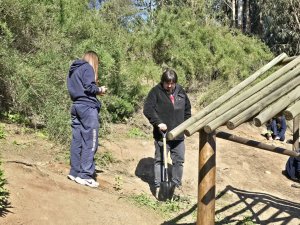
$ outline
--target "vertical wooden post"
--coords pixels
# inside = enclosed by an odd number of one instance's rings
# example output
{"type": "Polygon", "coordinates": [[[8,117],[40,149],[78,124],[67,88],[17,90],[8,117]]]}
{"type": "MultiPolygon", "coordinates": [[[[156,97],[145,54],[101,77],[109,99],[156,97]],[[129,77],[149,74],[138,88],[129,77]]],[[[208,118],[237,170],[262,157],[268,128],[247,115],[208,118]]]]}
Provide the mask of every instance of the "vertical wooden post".
{"type": "Polygon", "coordinates": [[[300,117],[298,114],[295,118],[294,116],[293,123],[293,149],[294,151],[298,149],[299,147],[299,117],[300,117]]]}
{"type": "Polygon", "coordinates": [[[199,161],[198,184],[198,198],[197,221],[197,225],[215,225],[215,192],[216,170],[216,138],[215,131],[209,134],[207,134],[202,128],[199,133],[199,161]]]}

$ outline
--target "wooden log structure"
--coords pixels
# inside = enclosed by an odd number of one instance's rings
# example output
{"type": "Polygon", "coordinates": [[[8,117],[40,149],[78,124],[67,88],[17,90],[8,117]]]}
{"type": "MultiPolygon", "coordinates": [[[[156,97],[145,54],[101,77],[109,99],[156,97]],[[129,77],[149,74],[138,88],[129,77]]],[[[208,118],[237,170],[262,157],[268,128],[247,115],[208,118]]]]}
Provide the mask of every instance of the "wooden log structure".
{"type": "Polygon", "coordinates": [[[273,91],[286,83],[297,75],[300,69],[300,56],[298,58],[273,73],[265,79],[261,81],[252,87],[248,89],[242,93],[236,96],[228,102],[225,103],[201,119],[196,122],[185,129],[185,135],[190,136],[205,126],[207,128],[204,128],[207,133],[213,130],[227,122],[231,118],[241,112],[250,105],[253,104],[263,97],[273,92],[273,91]],[[237,111],[235,115],[228,114],[229,110],[231,114],[233,108],[238,108],[242,106],[244,106],[244,108],[237,111]],[[209,125],[214,127],[210,129],[207,125],[209,123],[214,123],[209,125]]]}
{"type": "Polygon", "coordinates": [[[213,102],[207,106],[195,115],[190,118],[172,130],[168,133],[168,140],[172,140],[180,134],[183,133],[186,128],[190,126],[203,117],[208,114],[215,109],[238,93],[254,81],[259,77],[276,65],[288,57],[285,53],[282,53],[267,64],[262,67],[246,79],[236,86],[223,95],[213,102]]]}
{"type": "Polygon", "coordinates": [[[293,78],[300,73],[300,65],[295,68],[270,84],[258,92],[256,93],[252,93],[252,96],[247,99],[228,111],[223,113],[222,116],[217,118],[205,126],[204,129],[208,134],[220,126],[224,124],[229,120],[231,120],[227,124],[230,130],[232,129],[248,119],[253,116],[257,113],[261,110],[272,102],[285,94],[300,84],[300,76],[293,78]]]}
{"type": "Polygon", "coordinates": [[[284,110],[283,114],[285,115],[286,119],[287,120],[291,120],[296,117],[296,116],[300,114],[300,101],[296,101],[295,103],[291,105],[285,110],[284,110]]]}
{"type": "Polygon", "coordinates": [[[255,126],[259,127],[263,124],[271,119],[275,116],[282,111],[283,108],[285,108],[293,102],[300,97],[300,86],[299,86],[294,89],[294,90],[283,96],[275,102],[274,102],[266,108],[263,110],[253,119],[255,126]]]}
{"type": "MultiPolygon", "coordinates": [[[[225,132],[216,130],[220,126],[224,124],[228,121],[227,126],[232,121],[232,129],[249,119],[268,106],[273,107],[280,108],[282,112],[282,105],[288,106],[300,96],[296,92],[300,93],[300,63],[300,56],[290,57],[283,53],[264,66],[238,85],[223,95],[186,121],[175,128],[168,133],[168,140],[172,140],[184,132],[188,136],[190,136],[199,130],[198,192],[197,219],[197,225],[211,225],[215,224],[215,193],[216,189],[215,185],[216,179],[216,137],[242,144],[272,152],[300,158],[300,153],[286,149],[239,137],[225,132]],[[283,66],[267,77],[251,87],[250,86],[255,80],[277,64],[283,66]]],[[[297,131],[294,130],[294,135],[298,135],[297,140],[299,139],[299,118],[294,118],[294,124],[298,124],[297,131]]],[[[270,113],[266,110],[265,114],[270,113]]],[[[293,146],[299,145],[299,142],[293,146]]],[[[300,110],[296,114],[300,114],[300,110]]]]}

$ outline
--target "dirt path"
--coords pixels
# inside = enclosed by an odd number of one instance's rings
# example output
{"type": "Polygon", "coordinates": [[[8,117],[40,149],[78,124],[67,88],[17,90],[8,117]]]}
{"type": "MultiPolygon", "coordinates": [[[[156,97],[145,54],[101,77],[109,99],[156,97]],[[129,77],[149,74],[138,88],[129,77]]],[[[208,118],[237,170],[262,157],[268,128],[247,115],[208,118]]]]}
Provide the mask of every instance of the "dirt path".
{"type": "MultiPolygon", "coordinates": [[[[141,208],[128,201],[124,196],[143,193],[152,197],[149,185],[153,177],[152,167],[153,159],[153,141],[149,139],[127,138],[125,134],[129,128],[124,125],[119,125],[114,128],[113,135],[102,141],[99,151],[110,151],[118,161],[107,168],[101,168],[98,172],[98,179],[101,188],[93,189],[79,185],[66,179],[68,172],[68,159],[63,155],[69,150],[63,150],[35,134],[28,134],[19,127],[12,125],[4,124],[7,135],[5,140],[0,140],[3,166],[8,183],[7,187],[10,192],[10,206],[0,219],[0,223],[5,225],[24,224],[28,225],[39,224],[75,224],[125,224],[129,225],[142,224],[193,224],[196,220],[195,206],[197,193],[198,141],[198,136],[194,135],[186,140],[186,163],[184,169],[183,191],[190,200],[189,208],[183,210],[169,218],[164,218],[158,213],[146,208],[141,208]],[[119,190],[114,190],[117,185],[119,190]]],[[[293,182],[281,174],[288,157],[217,139],[217,179],[216,224],[248,224],[272,224],[283,224],[300,225],[300,189],[290,187],[293,182]]],[[[267,142],[260,134],[260,130],[248,124],[244,124],[234,131],[237,135],[291,149],[291,145],[275,141],[267,142]]]]}

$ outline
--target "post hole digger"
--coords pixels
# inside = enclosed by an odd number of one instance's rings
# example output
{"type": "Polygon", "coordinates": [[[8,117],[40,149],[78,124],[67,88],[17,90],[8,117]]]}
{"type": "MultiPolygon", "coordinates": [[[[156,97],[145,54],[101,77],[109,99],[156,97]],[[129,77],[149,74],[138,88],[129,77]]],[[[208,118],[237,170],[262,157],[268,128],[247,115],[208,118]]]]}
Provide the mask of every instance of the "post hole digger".
{"type": "Polygon", "coordinates": [[[168,172],[168,156],[166,139],[167,131],[163,132],[162,130],[161,133],[163,137],[163,152],[162,159],[163,157],[162,174],[162,182],[160,183],[160,187],[158,195],[158,200],[163,201],[171,200],[172,199],[175,187],[169,179],[168,172]]]}

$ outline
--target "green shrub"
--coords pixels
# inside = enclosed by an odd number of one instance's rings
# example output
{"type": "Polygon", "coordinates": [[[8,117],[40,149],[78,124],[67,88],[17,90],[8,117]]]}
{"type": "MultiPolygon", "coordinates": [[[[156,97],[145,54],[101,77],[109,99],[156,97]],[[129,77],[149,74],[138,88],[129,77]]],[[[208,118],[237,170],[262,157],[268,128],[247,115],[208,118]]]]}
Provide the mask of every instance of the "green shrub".
{"type": "Polygon", "coordinates": [[[102,167],[106,167],[110,165],[112,163],[118,162],[117,161],[114,157],[112,153],[108,151],[104,151],[106,152],[100,152],[100,153],[95,155],[95,162],[98,166],[102,167]]]}
{"type": "MultiPolygon", "coordinates": [[[[6,183],[6,179],[4,178],[4,174],[2,169],[0,168],[0,211],[4,209],[7,205],[7,204],[9,193],[5,187],[6,183]]],[[[0,159],[0,167],[1,165],[2,163],[0,159]]]]}
{"type": "MultiPolygon", "coordinates": [[[[71,62],[82,55],[87,50],[94,50],[100,55],[99,84],[107,86],[109,91],[106,96],[100,97],[102,101],[101,119],[102,129],[108,129],[108,123],[124,121],[140,108],[148,90],[160,80],[161,73],[165,67],[173,67],[179,75],[179,82],[189,91],[208,90],[208,94],[198,101],[204,104],[223,93],[218,88],[211,97],[208,86],[225,81],[221,90],[226,90],[245,78],[257,69],[272,57],[269,50],[258,39],[247,37],[238,31],[223,27],[208,19],[205,10],[200,10],[205,1],[198,2],[196,7],[163,7],[154,11],[150,21],[139,20],[127,26],[122,18],[134,15],[136,11],[129,5],[131,1],[108,1],[104,8],[98,11],[88,9],[87,5],[88,1],[73,0],[75,1],[57,0],[49,1],[3,0],[0,5],[0,57],[4,59],[0,61],[0,110],[10,111],[12,115],[22,115],[26,118],[35,115],[42,119],[50,138],[63,143],[70,143],[70,114],[69,110],[71,103],[66,86],[66,78],[71,62]]],[[[19,118],[10,118],[15,121],[19,118]]]]}
{"type": "Polygon", "coordinates": [[[105,100],[106,107],[108,111],[110,114],[110,118],[112,122],[114,122],[123,121],[131,116],[135,110],[134,111],[134,106],[129,102],[119,97],[115,96],[110,96],[108,101],[106,102],[105,100]]]}
{"type": "Polygon", "coordinates": [[[4,128],[1,124],[0,127],[0,139],[4,139],[6,135],[5,134],[4,128]]]}

